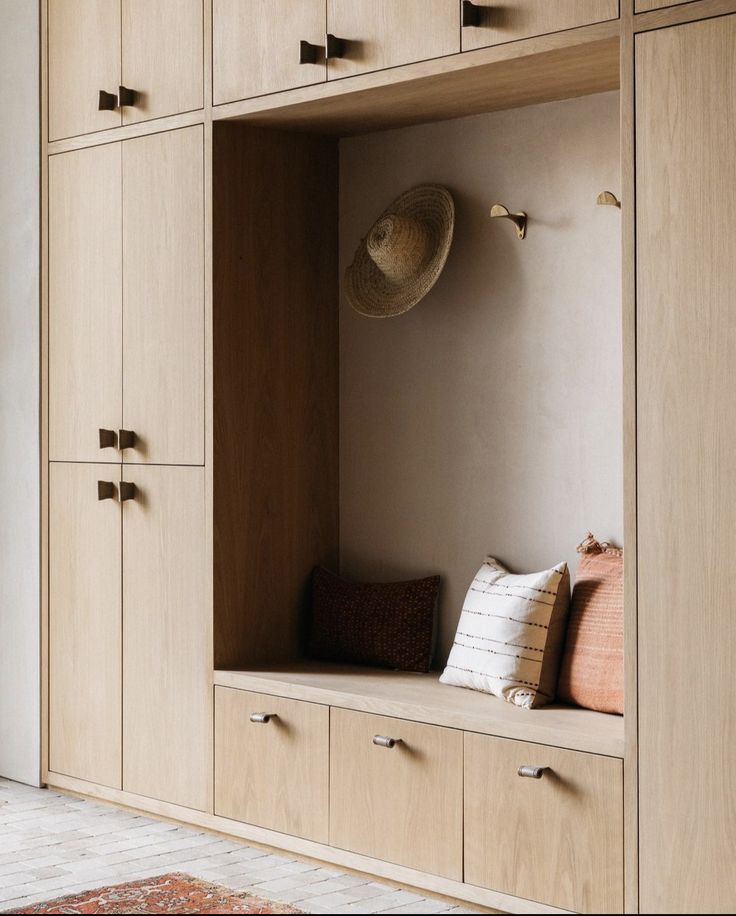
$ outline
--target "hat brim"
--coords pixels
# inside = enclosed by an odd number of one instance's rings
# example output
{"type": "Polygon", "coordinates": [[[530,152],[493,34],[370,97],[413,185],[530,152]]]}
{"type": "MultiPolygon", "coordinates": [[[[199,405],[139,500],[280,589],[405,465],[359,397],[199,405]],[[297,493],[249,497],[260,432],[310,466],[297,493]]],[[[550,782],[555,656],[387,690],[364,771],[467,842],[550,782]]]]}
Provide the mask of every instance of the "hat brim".
{"type": "Polygon", "coordinates": [[[407,215],[421,221],[430,233],[432,254],[414,275],[397,283],[391,281],[379,268],[368,253],[366,239],[362,239],[352,263],[345,272],[345,292],[348,303],[359,313],[367,317],[392,317],[407,312],[431,290],[442,272],[452,244],[454,225],[454,202],[449,190],[439,185],[422,185],[405,192],[386,209],[379,219],[391,214],[407,215]]]}

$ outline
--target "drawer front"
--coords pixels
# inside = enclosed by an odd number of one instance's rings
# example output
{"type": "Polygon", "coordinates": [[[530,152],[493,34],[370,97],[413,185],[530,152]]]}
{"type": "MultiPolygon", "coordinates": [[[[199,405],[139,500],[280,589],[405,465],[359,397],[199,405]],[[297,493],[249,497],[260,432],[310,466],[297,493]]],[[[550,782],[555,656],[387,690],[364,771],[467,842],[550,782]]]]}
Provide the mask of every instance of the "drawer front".
{"type": "Polygon", "coordinates": [[[573,911],[585,913],[621,913],[623,909],[623,793],[621,760],[482,735],[465,733],[465,882],[573,911]],[[518,770],[525,766],[547,768],[541,778],[520,777],[518,770]]]}
{"type": "Polygon", "coordinates": [[[619,14],[619,0],[518,0],[495,0],[491,3],[478,0],[473,11],[475,15],[477,24],[464,25],[462,29],[462,50],[466,51],[556,32],[617,18],[619,14]]]}
{"type": "Polygon", "coordinates": [[[460,49],[459,30],[460,11],[457,0],[327,0],[327,31],[345,43],[340,56],[331,57],[328,62],[328,79],[336,79],[457,53],[460,49]]]}
{"type": "Polygon", "coordinates": [[[330,748],[330,845],[456,880],[462,880],[462,732],[390,718],[333,708],[331,712],[330,748]],[[373,740],[375,735],[400,740],[392,747],[378,746],[373,740]]]}
{"type": "Polygon", "coordinates": [[[328,842],[329,707],[228,688],[215,687],[215,814],[322,843],[328,842]],[[251,716],[271,716],[267,722],[251,722],[251,716]]]}

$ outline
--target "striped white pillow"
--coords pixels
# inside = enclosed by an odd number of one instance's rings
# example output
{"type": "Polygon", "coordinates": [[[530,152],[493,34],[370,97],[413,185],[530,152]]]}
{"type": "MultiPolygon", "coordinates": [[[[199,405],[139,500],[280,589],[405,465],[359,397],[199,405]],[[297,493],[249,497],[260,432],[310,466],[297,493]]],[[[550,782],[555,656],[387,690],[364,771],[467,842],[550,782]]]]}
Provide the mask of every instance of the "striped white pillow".
{"type": "Polygon", "coordinates": [[[522,707],[531,708],[542,706],[554,700],[570,596],[570,582],[566,562],[548,570],[526,575],[513,575],[494,559],[488,557],[471,584],[466,596],[455,639],[445,670],[440,679],[441,683],[487,692],[522,707]]]}

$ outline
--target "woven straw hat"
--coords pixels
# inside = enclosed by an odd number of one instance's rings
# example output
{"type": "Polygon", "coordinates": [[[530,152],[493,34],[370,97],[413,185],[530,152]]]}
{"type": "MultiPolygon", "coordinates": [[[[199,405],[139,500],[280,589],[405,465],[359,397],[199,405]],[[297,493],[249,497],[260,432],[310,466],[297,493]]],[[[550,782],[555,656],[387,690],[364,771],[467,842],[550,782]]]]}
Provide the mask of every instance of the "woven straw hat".
{"type": "Polygon", "coordinates": [[[368,317],[392,317],[408,311],[429,292],[441,274],[452,243],[454,224],[454,201],[448,190],[441,186],[428,184],[415,187],[399,196],[376,222],[360,244],[353,261],[346,271],[345,290],[348,302],[359,313],[368,317]]]}

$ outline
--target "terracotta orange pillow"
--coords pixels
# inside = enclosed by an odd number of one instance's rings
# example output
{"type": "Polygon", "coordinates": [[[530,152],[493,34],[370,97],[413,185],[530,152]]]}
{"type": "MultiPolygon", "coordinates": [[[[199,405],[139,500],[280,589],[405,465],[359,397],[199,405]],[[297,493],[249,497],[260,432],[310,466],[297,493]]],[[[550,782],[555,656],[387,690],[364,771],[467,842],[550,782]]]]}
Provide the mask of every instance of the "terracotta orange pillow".
{"type": "Polygon", "coordinates": [[[623,682],[623,550],[599,543],[590,533],[577,550],[581,555],[569,613],[568,632],[561,666],[557,695],[557,699],[602,712],[623,714],[624,691],[623,682]]]}

